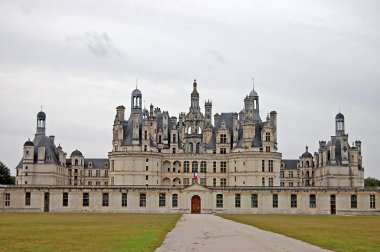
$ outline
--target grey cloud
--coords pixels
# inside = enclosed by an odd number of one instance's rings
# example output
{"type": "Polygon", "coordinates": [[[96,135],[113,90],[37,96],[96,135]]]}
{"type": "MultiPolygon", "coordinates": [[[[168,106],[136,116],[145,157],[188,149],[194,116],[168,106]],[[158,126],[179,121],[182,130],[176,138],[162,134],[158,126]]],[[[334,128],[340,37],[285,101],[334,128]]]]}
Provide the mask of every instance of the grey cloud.
{"type": "Polygon", "coordinates": [[[104,58],[113,56],[122,57],[123,55],[122,51],[116,47],[110,37],[106,32],[101,32],[92,31],[82,34],[84,35],[79,35],[67,37],[67,41],[72,42],[80,42],[94,55],[100,58],[104,58]]]}

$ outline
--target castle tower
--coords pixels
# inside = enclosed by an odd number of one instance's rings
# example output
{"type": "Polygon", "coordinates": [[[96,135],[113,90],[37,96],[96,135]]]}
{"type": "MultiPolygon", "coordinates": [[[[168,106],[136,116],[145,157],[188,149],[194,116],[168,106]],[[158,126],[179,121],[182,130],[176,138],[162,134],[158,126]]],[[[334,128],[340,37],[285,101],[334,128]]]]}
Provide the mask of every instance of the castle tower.
{"type": "Polygon", "coordinates": [[[208,100],[209,101],[205,102],[205,128],[212,127],[211,116],[212,118],[212,102],[208,100]]]}
{"type": "Polygon", "coordinates": [[[190,110],[200,111],[198,110],[200,110],[199,105],[199,94],[197,90],[197,83],[195,79],[194,78],[193,88],[193,92],[191,94],[191,105],[190,110]]]}
{"type": "Polygon", "coordinates": [[[132,93],[131,96],[131,113],[133,125],[133,127],[132,142],[134,145],[139,144],[139,139],[140,125],[142,114],[142,94],[140,90],[136,88],[132,93]]]}

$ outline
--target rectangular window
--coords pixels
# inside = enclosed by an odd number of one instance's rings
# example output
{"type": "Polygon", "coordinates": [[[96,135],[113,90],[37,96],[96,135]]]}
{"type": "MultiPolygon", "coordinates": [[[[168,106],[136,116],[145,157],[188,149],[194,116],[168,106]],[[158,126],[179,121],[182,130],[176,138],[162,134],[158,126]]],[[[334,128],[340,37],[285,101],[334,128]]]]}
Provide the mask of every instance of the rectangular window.
{"type": "Polygon", "coordinates": [[[108,175],[108,170],[105,170],[104,176],[107,177],[108,177],[109,173],[108,175]]]}
{"type": "Polygon", "coordinates": [[[114,171],[115,161],[113,160],[111,160],[111,171],[114,171]]]}
{"type": "Polygon", "coordinates": [[[213,186],[216,186],[216,178],[213,178],[213,186]]]}
{"type": "Polygon", "coordinates": [[[226,173],[227,162],[225,161],[221,161],[220,164],[220,172],[222,173],[226,173]]]}
{"type": "Polygon", "coordinates": [[[293,182],[289,182],[289,187],[293,187],[293,182]]]}
{"type": "Polygon", "coordinates": [[[207,172],[207,168],[206,163],[205,161],[202,161],[201,164],[200,172],[202,173],[206,173],[207,172]]]}
{"type": "Polygon", "coordinates": [[[96,186],[100,186],[100,181],[96,181],[96,186]]]}
{"type": "Polygon", "coordinates": [[[289,171],[289,178],[293,178],[293,171],[289,171]]]}
{"type": "Polygon", "coordinates": [[[297,208],[297,195],[292,194],[291,197],[291,208],[297,208]]]}
{"type": "Polygon", "coordinates": [[[83,204],[81,204],[85,207],[88,207],[89,205],[89,193],[83,193],[83,204]]]}
{"type": "Polygon", "coordinates": [[[220,148],[220,154],[226,154],[226,148],[220,148]]]}
{"type": "Polygon", "coordinates": [[[88,176],[91,177],[92,177],[92,170],[89,170],[88,172],[88,176]]]}
{"type": "Polygon", "coordinates": [[[278,208],[278,195],[276,194],[275,193],[272,197],[272,207],[274,208],[278,208]]]}
{"type": "Polygon", "coordinates": [[[206,178],[200,178],[200,185],[205,186],[206,186],[206,178]]]}
{"type": "Polygon", "coordinates": [[[213,164],[213,173],[216,173],[216,161],[214,161],[213,164]]]}
{"type": "Polygon", "coordinates": [[[273,172],[273,160],[268,160],[268,170],[269,172],[273,172]]]}
{"type": "Polygon", "coordinates": [[[62,200],[63,198],[62,205],[63,207],[67,207],[68,205],[68,194],[66,191],[64,194],[63,192],[63,196],[62,200]]]}
{"type": "Polygon", "coordinates": [[[88,181],[88,185],[91,186],[92,186],[92,181],[88,181]]]}
{"type": "Polygon", "coordinates": [[[102,206],[104,207],[105,206],[109,206],[109,194],[107,193],[103,193],[102,200],[102,206]]]}
{"type": "Polygon", "coordinates": [[[266,146],[266,152],[271,152],[271,150],[270,146],[266,146]]]}
{"type": "Polygon", "coordinates": [[[184,186],[188,186],[189,184],[189,178],[184,178],[183,181],[184,186]]]}
{"type": "Polygon", "coordinates": [[[370,195],[370,207],[371,209],[375,209],[376,207],[376,196],[374,195],[370,195]]]}
{"type": "Polygon", "coordinates": [[[142,207],[146,207],[146,194],[142,193],[140,195],[139,202],[139,206],[142,207]]]}
{"type": "Polygon", "coordinates": [[[265,160],[262,160],[262,172],[265,172],[265,160]]]}
{"type": "Polygon", "coordinates": [[[270,142],[270,133],[268,132],[266,132],[266,141],[269,142],[270,142]]]}
{"type": "Polygon", "coordinates": [[[253,208],[257,208],[258,206],[258,195],[256,194],[252,194],[251,197],[251,207],[253,208]]]}
{"type": "Polygon", "coordinates": [[[123,193],[122,196],[122,203],[121,201],[122,207],[127,207],[128,200],[127,193],[123,193]]]}
{"type": "Polygon", "coordinates": [[[148,180],[149,178],[147,174],[145,177],[145,180],[148,180]]]}
{"type": "Polygon", "coordinates": [[[273,178],[268,178],[268,185],[271,187],[273,187],[273,178]]]}
{"type": "Polygon", "coordinates": [[[6,193],[5,196],[5,206],[8,207],[10,206],[10,193],[6,193]]]}
{"type": "Polygon", "coordinates": [[[96,177],[100,177],[100,170],[96,170],[96,177]]]}
{"type": "Polygon", "coordinates": [[[235,208],[240,208],[241,206],[241,195],[239,194],[235,194],[235,208]]]}
{"type": "Polygon", "coordinates": [[[285,183],[284,182],[280,182],[280,186],[285,186],[285,183]]]}
{"type": "Polygon", "coordinates": [[[280,171],[280,178],[284,178],[284,171],[280,171]]]}
{"type": "Polygon", "coordinates": [[[164,193],[159,193],[159,207],[165,207],[166,203],[166,194],[164,193]]]}
{"type": "Polygon", "coordinates": [[[216,207],[219,208],[223,208],[223,195],[221,194],[217,194],[216,197],[216,207]]]}
{"type": "Polygon", "coordinates": [[[226,186],[226,178],[221,178],[220,181],[220,186],[226,186]]]}
{"type": "Polygon", "coordinates": [[[309,207],[312,208],[316,208],[316,195],[310,195],[309,198],[309,207]]]}
{"type": "Polygon", "coordinates": [[[172,197],[172,207],[174,208],[178,207],[178,194],[173,194],[172,197]]]}
{"type": "Polygon", "coordinates": [[[226,135],[227,134],[221,134],[220,137],[220,143],[222,144],[226,144],[227,143],[226,138],[227,140],[226,135]]]}
{"type": "Polygon", "coordinates": [[[351,195],[351,208],[357,208],[357,195],[351,195]]]}
{"type": "Polygon", "coordinates": [[[26,192],[25,195],[25,206],[30,206],[31,204],[31,192],[26,192]]]}
{"type": "Polygon", "coordinates": [[[265,179],[266,178],[262,177],[262,186],[265,186],[265,179]]]}

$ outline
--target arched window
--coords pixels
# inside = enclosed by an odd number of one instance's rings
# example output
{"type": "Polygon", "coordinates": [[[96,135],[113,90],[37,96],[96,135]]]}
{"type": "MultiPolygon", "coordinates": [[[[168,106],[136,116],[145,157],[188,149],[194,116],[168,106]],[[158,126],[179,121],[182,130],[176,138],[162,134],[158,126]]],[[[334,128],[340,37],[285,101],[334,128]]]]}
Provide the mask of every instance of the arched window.
{"type": "Polygon", "coordinates": [[[200,150],[200,145],[199,141],[196,145],[196,154],[199,154],[200,150]]]}
{"type": "Polygon", "coordinates": [[[193,153],[193,143],[189,143],[189,152],[192,153],[193,153]]]}
{"type": "Polygon", "coordinates": [[[206,173],[207,171],[207,169],[206,162],[204,161],[201,162],[200,172],[202,173],[206,173]]]}
{"type": "Polygon", "coordinates": [[[193,161],[192,164],[192,171],[193,173],[198,172],[198,162],[197,161],[193,161]]]}
{"type": "Polygon", "coordinates": [[[79,160],[75,159],[75,166],[78,166],[78,161],[79,160]]]}
{"type": "Polygon", "coordinates": [[[183,170],[184,168],[184,173],[189,173],[189,162],[187,161],[185,161],[184,164],[183,168],[184,166],[183,170]]]}

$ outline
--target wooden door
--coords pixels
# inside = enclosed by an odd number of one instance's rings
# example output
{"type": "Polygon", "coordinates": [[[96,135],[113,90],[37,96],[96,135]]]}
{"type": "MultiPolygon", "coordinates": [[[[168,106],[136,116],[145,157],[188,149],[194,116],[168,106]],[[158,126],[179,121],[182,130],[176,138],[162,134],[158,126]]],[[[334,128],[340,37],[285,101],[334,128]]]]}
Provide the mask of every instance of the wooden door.
{"type": "Polygon", "coordinates": [[[191,213],[194,214],[200,214],[201,212],[201,200],[199,196],[197,195],[196,195],[192,197],[191,202],[191,213]]]}

